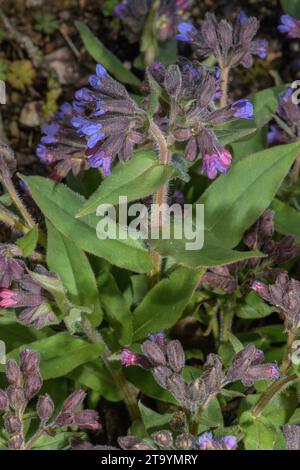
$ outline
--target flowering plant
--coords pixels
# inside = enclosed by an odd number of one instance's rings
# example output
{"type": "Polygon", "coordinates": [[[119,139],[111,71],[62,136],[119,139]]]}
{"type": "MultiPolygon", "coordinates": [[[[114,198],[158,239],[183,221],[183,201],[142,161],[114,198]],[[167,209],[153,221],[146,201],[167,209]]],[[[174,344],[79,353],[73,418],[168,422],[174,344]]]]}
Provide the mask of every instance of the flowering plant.
{"type": "MultiPolygon", "coordinates": [[[[82,80],[73,79],[74,91],[68,83],[55,92],[66,97],[52,113],[48,105],[36,142],[33,170],[21,165],[20,155],[12,150],[15,135],[10,125],[10,145],[0,137],[0,402],[0,449],[24,450],[39,449],[185,451],[252,449],[299,449],[299,392],[300,280],[299,271],[300,238],[299,197],[300,149],[300,112],[295,85],[287,86],[270,65],[274,44],[261,35],[259,19],[242,11],[225,19],[208,12],[201,16],[191,0],[125,0],[106,5],[105,21],[130,49],[130,65],[111,53],[83,22],[76,23],[80,36],[73,40],[64,24],[58,30],[82,66],[82,80]],[[271,69],[277,85],[264,88],[256,73],[269,77],[271,69]],[[251,77],[253,94],[238,86],[241,75],[251,77]],[[86,51],[77,46],[81,37],[86,51]]],[[[29,56],[35,52],[34,77],[39,74],[53,86],[58,78],[52,75],[58,59],[44,56],[18,33],[16,37],[29,56]]],[[[279,37],[296,42],[300,37],[300,21],[285,12],[277,24],[279,37]]],[[[13,28],[0,7],[0,17],[11,35],[13,28]]],[[[11,99],[4,107],[8,110],[17,100],[16,92],[9,89],[11,99]]],[[[23,83],[31,96],[39,95],[32,84],[23,83]]]]}

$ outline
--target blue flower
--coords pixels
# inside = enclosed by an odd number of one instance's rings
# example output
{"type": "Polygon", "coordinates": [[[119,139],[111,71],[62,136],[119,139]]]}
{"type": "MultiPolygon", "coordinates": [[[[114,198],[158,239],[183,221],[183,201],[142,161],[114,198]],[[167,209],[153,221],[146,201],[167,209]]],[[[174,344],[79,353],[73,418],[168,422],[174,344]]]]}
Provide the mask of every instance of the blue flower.
{"type": "Polygon", "coordinates": [[[252,50],[252,53],[256,55],[262,59],[266,58],[266,57],[268,54],[268,42],[266,39],[262,39],[254,42],[254,46],[252,50]]]}
{"type": "Polygon", "coordinates": [[[47,165],[51,163],[51,154],[49,150],[45,145],[39,144],[36,149],[36,154],[37,156],[43,164],[47,165]]]}
{"type": "Polygon", "coordinates": [[[59,132],[60,128],[60,127],[57,123],[53,123],[51,124],[46,124],[42,126],[42,130],[43,134],[46,134],[41,138],[41,142],[44,144],[49,144],[56,143],[58,142],[57,133],[59,132]]]}
{"type": "Polygon", "coordinates": [[[178,30],[180,34],[177,34],[177,39],[184,42],[193,42],[194,34],[196,31],[194,26],[190,23],[186,22],[183,22],[178,24],[178,30]]]}
{"type": "Polygon", "coordinates": [[[296,38],[300,36],[300,21],[294,18],[289,15],[286,14],[281,16],[280,21],[281,19],[281,23],[278,27],[279,32],[284,33],[288,33],[288,36],[292,38],[296,38]]]}
{"type": "Polygon", "coordinates": [[[244,11],[240,11],[240,12],[237,18],[238,20],[241,24],[245,24],[248,21],[249,17],[244,11]]]}
{"type": "Polygon", "coordinates": [[[234,111],[234,116],[235,118],[246,119],[253,119],[254,117],[253,110],[253,106],[251,102],[249,100],[245,99],[241,99],[234,103],[232,106],[235,112],[234,111]]]}
{"type": "Polygon", "coordinates": [[[104,173],[107,177],[111,172],[110,168],[111,166],[112,159],[111,157],[106,155],[104,151],[100,151],[91,156],[88,161],[88,164],[90,168],[98,168],[102,167],[104,173]]]}

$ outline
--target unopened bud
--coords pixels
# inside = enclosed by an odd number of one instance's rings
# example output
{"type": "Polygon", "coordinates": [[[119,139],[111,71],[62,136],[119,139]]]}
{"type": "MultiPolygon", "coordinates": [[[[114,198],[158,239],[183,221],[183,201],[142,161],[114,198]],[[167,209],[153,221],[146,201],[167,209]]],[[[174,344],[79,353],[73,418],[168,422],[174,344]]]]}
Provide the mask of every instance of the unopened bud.
{"type": "Polygon", "coordinates": [[[7,394],[4,390],[0,389],[0,411],[4,411],[8,410],[9,406],[9,400],[7,394]]]}
{"type": "Polygon", "coordinates": [[[78,390],[74,392],[64,401],[62,409],[64,411],[68,411],[73,410],[79,406],[80,405],[81,405],[86,396],[86,393],[82,390],[78,390]]]}
{"type": "Polygon", "coordinates": [[[155,367],[153,371],[153,376],[155,380],[161,387],[166,389],[167,387],[167,380],[172,374],[171,370],[166,367],[155,367]]]}
{"type": "Polygon", "coordinates": [[[172,340],[167,346],[167,355],[168,361],[171,367],[175,372],[180,373],[183,368],[185,364],[185,357],[183,348],[181,344],[178,340],[172,340]]]}
{"type": "Polygon", "coordinates": [[[184,412],[179,410],[173,414],[173,415],[170,422],[170,426],[174,431],[181,432],[185,430],[186,426],[186,416],[184,412]]]}
{"type": "Polygon", "coordinates": [[[22,429],[22,423],[18,417],[13,413],[6,413],[4,417],[4,424],[6,431],[10,434],[17,433],[15,432],[20,432],[22,429]]]}
{"type": "Polygon", "coordinates": [[[25,349],[20,355],[20,365],[21,371],[25,374],[27,374],[40,371],[39,370],[39,353],[33,351],[29,349],[25,349]]]}
{"type": "Polygon", "coordinates": [[[93,431],[97,431],[100,427],[99,418],[97,411],[93,410],[84,410],[74,414],[74,424],[75,424],[80,428],[89,429],[93,431]]]}
{"type": "Polygon", "coordinates": [[[21,388],[16,387],[12,385],[7,388],[7,394],[9,401],[10,406],[14,409],[17,410],[21,408],[25,405],[26,401],[25,395],[24,394],[24,390],[21,388]]]}
{"type": "Polygon", "coordinates": [[[172,447],[173,443],[173,437],[170,431],[164,430],[162,430],[151,434],[151,436],[155,443],[159,445],[161,447],[167,448],[172,447]]]}
{"type": "Polygon", "coordinates": [[[178,99],[179,96],[181,91],[182,83],[182,78],[180,70],[178,66],[179,65],[172,65],[167,69],[164,81],[164,86],[168,94],[173,98],[178,99]]]}
{"type": "Polygon", "coordinates": [[[165,356],[163,352],[157,344],[149,340],[146,340],[141,346],[141,348],[143,352],[147,358],[149,360],[156,366],[163,366],[166,364],[166,360],[165,356]]]}
{"type": "Polygon", "coordinates": [[[201,403],[205,401],[206,397],[206,389],[204,381],[200,378],[195,379],[192,383],[188,385],[187,390],[187,396],[189,400],[195,403],[199,402],[201,403]]]}
{"type": "Polygon", "coordinates": [[[188,433],[183,433],[176,438],[176,447],[181,450],[188,450],[192,449],[193,445],[194,439],[192,435],[188,433]]]}
{"type": "Polygon", "coordinates": [[[25,396],[28,401],[32,399],[41,388],[43,383],[41,377],[39,373],[35,373],[37,374],[30,374],[26,379],[24,386],[25,396]]]}
{"type": "Polygon", "coordinates": [[[37,413],[40,419],[43,423],[45,423],[49,420],[52,415],[54,411],[54,404],[51,398],[47,393],[46,395],[42,396],[39,397],[37,405],[37,413]]]}
{"type": "Polygon", "coordinates": [[[186,395],[187,384],[186,383],[179,375],[174,373],[169,377],[168,377],[166,382],[167,386],[167,389],[175,396],[178,401],[183,401],[187,398],[186,395]]]}
{"type": "Polygon", "coordinates": [[[24,448],[24,440],[22,436],[22,434],[16,434],[9,439],[8,444],[8,448],[11,450],[20,450],[24,448]]]}
{"type": "Polygon", "coordinates": [[[118,438],[118,442],[121,448],[125,450],[154,450],[154,448],[139,438],[134,436],[124,436],[126,437],[122,437],[118,438]]]}
{"type": "Polygon", "coordinates": [[[19,367],[16,361],[12,359],[9,359],[6,363],[6,375],[9,382],[10,383],[16,386],[17,386],[21,385],[22,379],[22,375],[19,367]]]}

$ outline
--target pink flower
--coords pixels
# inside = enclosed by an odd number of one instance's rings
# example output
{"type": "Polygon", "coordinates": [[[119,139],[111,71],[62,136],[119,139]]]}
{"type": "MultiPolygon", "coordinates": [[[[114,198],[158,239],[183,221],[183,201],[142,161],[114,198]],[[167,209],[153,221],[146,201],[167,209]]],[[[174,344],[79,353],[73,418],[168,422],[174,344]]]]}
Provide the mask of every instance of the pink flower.
{"type": "Polygon", "coordinates": [[[9,289],[4,289],[0,291],[0,296],[2,299],[0,302],[0,307],[3,308],[10,308],[16,305],[17,305],[18,302],[16,300],[17,292],[14,291],[9,289]]]}
{"type": "Polygon", "coordinates": [[[141,355],[138,354],[128,349],[123,349],[122,351],[120,360],[122,365],[127,366],[137,365],[137,363],[141,355]]]}
{"type": "Polygon", "coordinates": [[[203,158],[202,174],[206,173],[209,179],[215,179],[219,173],[227,173],[231,165],[232,160],[232,156],[230,152],[224,148],[219,148],[216,152],[212,153],[206,153],[203,158]]]}

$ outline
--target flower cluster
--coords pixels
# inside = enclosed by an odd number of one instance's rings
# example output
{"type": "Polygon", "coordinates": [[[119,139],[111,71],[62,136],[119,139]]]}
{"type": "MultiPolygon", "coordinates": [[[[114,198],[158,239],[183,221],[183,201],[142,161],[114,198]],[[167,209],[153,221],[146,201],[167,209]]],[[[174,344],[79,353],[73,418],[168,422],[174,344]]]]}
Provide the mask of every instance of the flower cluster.
{"type": "Polygon", "coordinates": [[[20,259],[22,255],[21,249],[17,246],[13,244],[8,244],[0,243],[0,288],[2,289],[10,287],[13,281],[20,280],[23,274],[25,266],[24,262],[20,259]]]}
{"type": "MultiPolygon", "coordinates": [[[[52,307],[52,300],[47,293],[36,280],[34,280],[31,274],[27,274],[18,279],[17,288],[11,289],[6,288],[0,290],[0,307],[5,309],[12,308],[22,309],[18,317],[19,322],[24,325],[33,325],[35,328],[40,329],[50,324],[57,323],[57,318],[52,307]]],[[[36,269],[37,272],[50,277],[56,276],[52,273],[49,273],[46,269],[39,265],[36,269]]]]}
{"type": "Polygon", "coordinates": [[[142,343],[141,349],[144,354],[136,353],[127,349],[123,350],[121,357],[121,363],[126,366],[137,366],[151,370],[155,381],[163,388],[169,391],[177,400],[180,404],[190,411],[194,412],[198,405],[203,406],[225,386],[236,381],[240,381],[246,386],[250,386],[257,380],[269,380],[279,378],[279,372],[276,364],[263,364],[264,358],[264,354],[252,345],[248,345],[234,357],[230,366],[224,375],[222,371],[223,366],[221,358],[215,354],[209,354],[203,367],[203,374],[189,384],[182,377],[181,373],[185,365],[185,357],[183,349],[179,341],[175,340],[168,342],[162,332],[155,335],[149,335],[149,339],[142,343]]]}
{"type": "Polygon", "coordinates": [[[300,38],[300,20],[298,20],[294,18],[289,15],[286,14],[281,16],[281,23],[278,27],[279,32],[283,33],[287,33],[290,38],[300,38]]]}
{"type": "Polygon", "coordinates": [[[192,162],[201,152],[203,159],[202,173],[206,173],[210,179],[215,179],[218,173],[226,173],[231,165],[232,157],[229,151],[220,144],[212,126],[239,119],[250,119],[254,118],[252,103],[244,98],[224,107],[216,108],[214,100],[218,91],[218,78],[212,74],[198,63],[190,63],[185,61],[175,65],[167,67],[160,63],[154,63],[149,68],[149,72],[170,97],[172,104],[168,124],[173,140],[187,143],[185,157],[192,162]]]}
{"type": "Polygon", "coordinates": [[[212,54],[215,56],[219,64],[223,68],[230,68],[242,65],[247,68],[251,66],[253,62],[253,56],[257,56],[263,59],[267,56],[268,43],[265,39],[257,40],[253,40],[259,28],[259,21],[254,17],[248,17],[245,13],[241,12],[238,16],[234,26],[225,20],[218,22],[214,14],[207,13],[200,27],[198,28],[187,22],[178,24],[179,33],[176,37],[180,40],[194,45],[197,58],[207,57],[212,54]]]}
{"type": "Polygon", "coordinates": [[[124,161],[129,159],[133,153],[134,146],[143,142],[145,138],[146,113],[140,109],[133,99],[131,99],[124,86],[110,77],[105,68],[98,64],[96,68],[96,74],[89,78],[90,88],[82,88],[75,93],[75,101],[71,104],[65,104],[61,110],[56,116],[53,123],[46,125],[43,129],[44,135],[37,149],[37,154],[43,163],[50,165],[56,164],[55,173],[62,179],[71,169],[76,176],[83,169],[90,168],[102,168],[105,175],[109,175],[111,163],[117,155],[124,161]]]}
{"type": "Polygon", "coordinates": [[[26,443],[26,437],[24,428],[23,417],[29,403],[37,394],[41,388],[43,383],[39,367],[40,358],[38,353],[27,349],[20,354],[19,366],[16,361],[12,359],[8,360],[6,364],[6,375],[9,385],[5,390],[0,389],[0,411],[4,413],[4,425],[5,429],[9,435],[8,446],[9,449],[18,450],[30,449],[35,442],[44,432],[51,433],[62,427],[76,426],[83,429],[99,430],[98,413],[93,410],[88,410],[78,411],[78,407],[82,404],[86,394],[81,390],[79,390],[70,395],[64,402],[61,410],[51,423],[48,423],[54,412],[54,404],[51,398],[48,394],[39,396],[36,407],[37,416],[40,422],[37,432],[26,443]]]}
{"type": "Polygon", "coordinates": [[[266,301],[278,309],[280,316],[284,321],[287,330],[297,330],[300,326],[300,282],[292,278],[290,279],[286,273],[280,273],[277,278],[274,284],[266,285],[259,281],[255,281],[252,286],[252,289],[266,301]]]}
{"type": "Polygon", "coordinates": [[[161,430],[151,434],[151,442],[142,439],[134,436],[129,436],[121,437],[117,440],[120,446],[123,450],[165,450],[169,449],[170,450],[174,449],[183,451],[192,450],[235,450],[237,447],[237,438],[234,436],[228,435],[214,440],[212,433],[210,432],[205,433],[195,439],[193,435],[187,432],[180,434],[175,437],[173,435],[169,430],[161,430]]]}
{"type": "Polygon", "coordinates": [[[274,212],[268,208],[262,215],[250,228],[245,234],[243,240],[244,244],[251,250],[258,250],[265,254],[266,258],[253,258],[246,261],[229,264],[229,265],[213,267],[202,276],[200,283],[198,287],[202,288],[204,284],[208,284],[212,287],[221,289],[227,293],[231,293],[237,290],[239,274],[246,271],[241,287],[244,292],[248,291],[255,277],[254,270],[259,268],[259,271],[263,277],[270,279],[276,278],[279,273],[284,272],[282,268],[275,267],[295,258],[300,253],[300,249],[296,246],[294,237],[290,236],[286,236],[277,242],[273,239],[275,230],[274,225],[274,212]]]}
{"type": "Polygon", "coordinates": [[[124,0],[123,2],[118,4],[115,9],[115,14],[122,22],[130,42],[137,42],[141,37],[149,14],[153,11],[154,15],[153,22],[153,27],[155,27],[159,40],[164,41],[175,36],[178,23],[182,20],[182,16],[188,9],[190,5],[190,0],[161,0],[158,2],[154,0],[124,0]]]}

